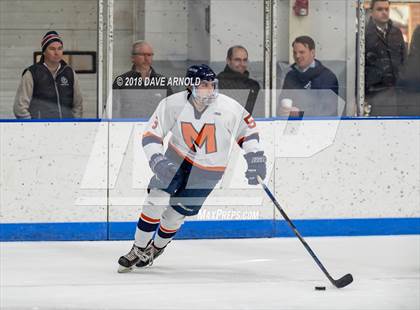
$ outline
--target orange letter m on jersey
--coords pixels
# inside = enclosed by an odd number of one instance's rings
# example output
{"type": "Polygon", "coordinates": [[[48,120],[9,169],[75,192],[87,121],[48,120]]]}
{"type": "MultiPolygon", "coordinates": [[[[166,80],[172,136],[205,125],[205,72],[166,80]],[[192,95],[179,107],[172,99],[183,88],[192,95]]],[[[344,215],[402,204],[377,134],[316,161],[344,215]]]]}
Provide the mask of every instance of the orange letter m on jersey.
{"type": "Polygon", "coordinates": [[[198,133],[190,122],[182,122],[181,127],[183,138],[186,144],[191,150],[195,152],[197,151],[196,147],[202,148],[203,145],[206,144],[206,154],[217,152],[215,129],[215,124],[210,124],[206,123],[198,133]]]}

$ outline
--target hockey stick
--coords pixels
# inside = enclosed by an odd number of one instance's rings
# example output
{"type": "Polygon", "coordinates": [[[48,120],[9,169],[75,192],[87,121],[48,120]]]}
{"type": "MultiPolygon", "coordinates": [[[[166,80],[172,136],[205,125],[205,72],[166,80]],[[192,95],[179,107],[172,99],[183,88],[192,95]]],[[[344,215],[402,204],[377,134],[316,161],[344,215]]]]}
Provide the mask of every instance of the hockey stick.
{"type": "Polygon", "coordinates": [[[351,274],[347,274],[340,278],[336,280],[332,278],[332,277],[326,269],[313,251],[309,246],[302,236],[301,236],[296,227],[287,215],[269,189],[264,183],[262,179],[258,175],[257,177],[258,181],[264,190],[276,207],[288,224],[298,238],[315,261],[319,267],[333,285],[338,288],[342,288],[348,285],[353,282],[353,278],[351,274]]]}

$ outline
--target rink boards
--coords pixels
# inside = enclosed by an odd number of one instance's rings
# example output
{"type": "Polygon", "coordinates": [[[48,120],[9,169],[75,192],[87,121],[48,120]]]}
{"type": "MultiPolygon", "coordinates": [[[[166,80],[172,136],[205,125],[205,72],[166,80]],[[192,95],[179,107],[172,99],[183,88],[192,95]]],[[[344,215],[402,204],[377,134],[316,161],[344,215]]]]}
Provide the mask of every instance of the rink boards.
{"type": "MultiPolygon", "coordinates": [[[[268,160],[268,174],[267,183],[303,235],[310,236],[372,235],[395,234],[420,234],[420,118],[381,119],[311,119],[300,121],[269,119],[257,121],[268,160]]],[[[145,123],[140,121],[106,121],[87,120],[80,122],[0,122],[0,170],[0,240],[86,240],[131,239],[146,193],[146,189],[151,173],[141,147],[141,136],[145,123]]],[[[248,186],[244,174],[246,165],[240,150],[235,144],[224,180],[208,199],[198,216],[189,219],[178,234],[177,238],[229,238],[291,236],[291,232],[260,188],[248,186]]]]}

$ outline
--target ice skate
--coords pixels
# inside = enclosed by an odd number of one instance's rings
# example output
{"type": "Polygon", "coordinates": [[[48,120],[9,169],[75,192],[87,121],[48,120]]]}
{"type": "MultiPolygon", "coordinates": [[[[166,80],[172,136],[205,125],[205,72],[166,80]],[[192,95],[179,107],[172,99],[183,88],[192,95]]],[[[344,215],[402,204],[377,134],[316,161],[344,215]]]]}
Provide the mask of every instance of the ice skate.
{"type": "Polygon", "coordinates": [[[153,242],[145,249],[145,251],[147,254],[147,260],[140,260],[136,263],[136,267],[141,268],[147,266],[151,266],[156,258],[162,254],[165,248],[156,248],[153,242]]]}
{"type": "Polygon", "coordinates": [[[147,265],[149,261],[149,256],[148,252],[150,252],[150,250],[148,250],[149,246],[144,249],[145,248],[136,247],[138,246],[134,245],[133,246],[130,251],[130,252],[125,255],[120,257],[118,261],[119,266],[118,271],[119,273],[123,273],[128,272],[132,270],[134,265],[140,262],[148,262],[144,265],[147,265]]]}

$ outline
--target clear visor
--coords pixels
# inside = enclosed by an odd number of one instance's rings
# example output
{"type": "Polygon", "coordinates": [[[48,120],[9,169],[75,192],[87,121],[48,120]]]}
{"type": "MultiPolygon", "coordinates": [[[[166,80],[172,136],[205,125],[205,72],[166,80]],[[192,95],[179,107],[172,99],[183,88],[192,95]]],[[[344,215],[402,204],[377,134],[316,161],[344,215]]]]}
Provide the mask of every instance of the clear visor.
{"type": "Polygon", "coordinates": [[[213,101],[212,100],[216,99],[219,93],[218,83],[218,79],[214,79],[213,81],[201,80],[201,81],[199,85],[193,85],[192,88],[192,94],[195,99],[207,105],[211,103],[213,101]]]}

